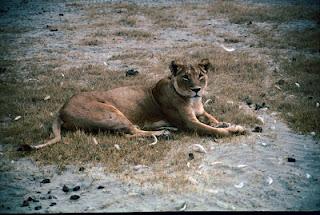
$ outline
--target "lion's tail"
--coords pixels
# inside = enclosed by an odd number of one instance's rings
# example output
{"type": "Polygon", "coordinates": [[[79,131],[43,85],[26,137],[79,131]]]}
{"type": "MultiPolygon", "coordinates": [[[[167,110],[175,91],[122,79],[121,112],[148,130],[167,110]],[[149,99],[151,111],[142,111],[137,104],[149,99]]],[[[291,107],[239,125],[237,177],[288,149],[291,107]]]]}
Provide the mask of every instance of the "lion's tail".
{"type": "Polygon", "coordinates": [[[52,125],[53,135],[54,133],[54,138],[48,141],[43,144],[32,146],[33,149],[39,149],[53,144],[57,143],[61,141],[61,129],[62,121],[58,115],[54,120],[52,125]]]}

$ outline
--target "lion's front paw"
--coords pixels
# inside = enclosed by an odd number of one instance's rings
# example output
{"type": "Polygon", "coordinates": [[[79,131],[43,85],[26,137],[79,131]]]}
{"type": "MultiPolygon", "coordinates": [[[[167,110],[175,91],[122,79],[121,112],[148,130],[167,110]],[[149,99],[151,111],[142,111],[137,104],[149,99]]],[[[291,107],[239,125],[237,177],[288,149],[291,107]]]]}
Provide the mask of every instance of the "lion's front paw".
{"type": "Polygon", "coordinates": [[[246,129],[243,127],[238,125],[234,125],[232,126],[231,126],[227,128],[230,133],[232,134],[239,135],[243,135],[247,133],[246,129]]]}

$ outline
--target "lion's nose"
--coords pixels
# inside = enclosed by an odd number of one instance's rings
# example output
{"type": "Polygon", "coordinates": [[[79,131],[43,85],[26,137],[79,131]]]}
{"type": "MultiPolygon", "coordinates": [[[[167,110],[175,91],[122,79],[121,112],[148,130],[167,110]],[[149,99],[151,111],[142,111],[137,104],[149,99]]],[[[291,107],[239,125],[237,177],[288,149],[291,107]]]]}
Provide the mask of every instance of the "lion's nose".
{"type": "Polygon", "coordinates": [[[193,92],[198,93],[201,89],[201,87],[195,87],[190,90],[195,91],[193,92]]]}

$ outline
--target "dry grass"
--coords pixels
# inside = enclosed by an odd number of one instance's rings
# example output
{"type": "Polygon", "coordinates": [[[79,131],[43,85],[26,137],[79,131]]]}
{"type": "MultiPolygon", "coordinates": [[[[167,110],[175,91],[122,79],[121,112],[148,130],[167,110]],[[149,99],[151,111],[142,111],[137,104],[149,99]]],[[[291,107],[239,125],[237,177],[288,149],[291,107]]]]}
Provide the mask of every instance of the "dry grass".
{"type": "Polygon", "coordinates": [[[284,22],[297,19],[310,19],[314,20],[319,21],[319,11],[317,7],[317,3],[315,1],[314,5],[307,6],[302,2],[297,2],[297,4],[285,5],[276,5],[274,6],[258,4],[244,4],[238,1],[226,1],[220,0],[214,2],[208,9],[208,14],[214,16],[225,17],[229,18],[230,22],[238,24],[248,23],[249,21],[256,22],[284,22]]]}
{"type": "Polygon", "coordinates": [[[144,40],[148,39],[153,38],[153,34],[149,32],[141,30],[120,30],[115,32],[114,31],[113,35],[119,37],[123,37],[133,39],[140,40],[144,40]]]}

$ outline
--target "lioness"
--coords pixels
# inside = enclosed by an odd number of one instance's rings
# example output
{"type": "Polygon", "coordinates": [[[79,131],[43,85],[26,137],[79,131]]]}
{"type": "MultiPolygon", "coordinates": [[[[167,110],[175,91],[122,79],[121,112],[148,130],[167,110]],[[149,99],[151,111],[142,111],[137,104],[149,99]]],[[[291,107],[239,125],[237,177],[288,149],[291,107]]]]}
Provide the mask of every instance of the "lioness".
{"type": "Polygon", "coordinates": [[[224,126],[227,124],[222,124],[214,117],[205,111],[202,102],[202,97],[206,89],[208,78],[207,73],[210,69],[211,65],[208,59],[204,59],[196,64],[183,64],[172,61],[169,67],[171,72],[170,76],[162,79],[156,83],[153,87],[149,88],[139,86],[122,87],[106,91],[83,92],[71,97],[67,103],[60,109],[58,117],[54,120],[53,127],[55,138],[42,145],[32,146],[33,149],[38,149],[60,141],[61,137],[60,131],[62,126],[67,129],[100,130],[108,130],[125,133],[130,137],[139,137],[158,136],[163,134],[164,130],[158,129],[165,126],[174,126],[180,129],[195,131],[200,135],[227,136],[234,134],[243,134],[246,130],[240,126],[224,126]],[[199,119],[201,117],[207,121],[207,124],[202,123],[199,119]],[[138,129],[137,125],[145,130],[138,129]]]}

